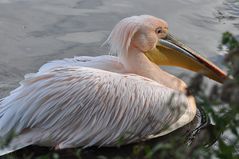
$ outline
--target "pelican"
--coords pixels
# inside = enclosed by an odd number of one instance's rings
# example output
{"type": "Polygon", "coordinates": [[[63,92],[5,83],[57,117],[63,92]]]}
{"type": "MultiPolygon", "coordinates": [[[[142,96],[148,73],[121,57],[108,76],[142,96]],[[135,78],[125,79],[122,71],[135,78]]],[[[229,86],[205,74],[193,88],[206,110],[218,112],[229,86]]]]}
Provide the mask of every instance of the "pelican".
{"type": "Polygon", "coordinates": [[[101,146],[117,146],[119,139],[123,139],[125,144],[133,143],[158,137],[165,135],[189,123],[194,119],[196,112],[195,98],[191,95],[187,95],[187,85],[180,79],[162,70],[160,67],[164,65],[182,67],[202,74],[218,82],[223,82],[227,75],[216,66],[179,41],[168,32],[168,24],[164,20],[148,15],[141,15],[125,18],[116,25],[105,42],[110,45],[110,51],[111,55],[107,55],[95,57],[89,57],[85,56],[53,61],[42,66],[37,73],[30,74],[26,75],[20,86],[11,92],[10,95],[4,98],[0,102],[0,139],[8,138],[9,135],[14,134],[8,144],[0,150],[0,155],[6,154],[30,145],[37,145],[53,147],[59,149],[78,147],[101,146]]]}

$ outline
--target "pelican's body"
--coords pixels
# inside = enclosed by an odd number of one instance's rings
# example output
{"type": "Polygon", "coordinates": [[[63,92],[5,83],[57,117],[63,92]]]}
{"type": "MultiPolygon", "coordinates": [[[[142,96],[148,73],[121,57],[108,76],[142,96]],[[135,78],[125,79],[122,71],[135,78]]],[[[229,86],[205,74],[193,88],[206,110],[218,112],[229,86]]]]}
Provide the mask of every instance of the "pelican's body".
{"type": "Polygon", "coordinates": [[[9,96],[0,101],[0,139],[6,138],[12,131],[16,135],[6,148],[0,151],[0,155],[2,155],[32,144],[51,146],[59,149],[83,146],[84,147],[95,145],[100,146],[116,146],[118,142],[122,137],[125,144],[160,136],[167,134],[183,126],[192,121],[196,113],[196,106],[193,96],[186,96],[186,86],[184,82],[160,69],[157,62],[152,62],[151,57],[145,54],[154,49],[158,40],[166,36],[167,27],[167,23],[161,20],[151,16],[137,16],[123,19],[113,30],[108,40],[111,46],[111,51],[118,53],[118,57],[108,55],[96,57],[77,57],[70,59],[59,60],[43,65],[37,73],[27,75],[18,88],[11,92],[9,96]],[[148,28],[156,29],[159,27],[162,29],[162,34],[153,32],[148,28]],[[143,23],[145,26],[141,27],[143,23]]]}

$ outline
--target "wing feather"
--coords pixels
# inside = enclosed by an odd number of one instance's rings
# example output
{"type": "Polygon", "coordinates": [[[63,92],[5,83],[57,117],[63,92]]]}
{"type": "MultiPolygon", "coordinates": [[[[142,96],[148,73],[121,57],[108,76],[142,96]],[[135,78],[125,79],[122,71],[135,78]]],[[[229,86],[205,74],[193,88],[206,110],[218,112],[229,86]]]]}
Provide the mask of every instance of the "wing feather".
{"type": "MultiPolygon", "coordinates": [[[[186,123],[190,122],[193,118],[195,114],[191,109],[186,96],[176,91],[159,84],[156,82],[140,76],[128,74],[120,74],[87,67],[65,67],[63,66],[57,69],[52,69],[33,76],[21,82],[21,86],[12,92],[10,96],[6,97],[1,103],[0,116],[1,116],[0,125],[0,137],[4,137],[14,130],[17,134],[21,134],[24,129],[32,130],[39,129],[46,134],[35,144],[42,144],[46,143],[61,148],[97,145],[102,146],[116,145],[122,137],[126,143],[134,142],[166,132],[169,133],[168,127],[176,123],[186,113],[187,118],[186,123]]],[[[179,123],[174,129],[184,125],[179,123]]]]}
{"type": "MultiPolygon", "coordinates": [[[[119,61],[118,57],[107,55],[104,55],[100,56],[93,57],[89,56],[77,56],[73,58],[66,58],[64,59],[51,61],[45,64],[40,68],[38,73],[42,73],[48,71],[52,69],[63,67],[75,66],[88,67],[100,69],[109,71],[114,72],[123,73],[124,71],[124,67],[119,61]]],[[[32,75],[34,74],[30,74],[25,77],[33,76],[32,75]]]]}

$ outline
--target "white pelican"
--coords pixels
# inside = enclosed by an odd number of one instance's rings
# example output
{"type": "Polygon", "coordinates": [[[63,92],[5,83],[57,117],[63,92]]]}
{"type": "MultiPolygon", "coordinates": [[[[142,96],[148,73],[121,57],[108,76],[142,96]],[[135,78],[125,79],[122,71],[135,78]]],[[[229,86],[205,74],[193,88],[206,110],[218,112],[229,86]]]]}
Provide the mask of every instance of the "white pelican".
{"type": "Polygon", "coordinates": [[[72,59],[66,59],[50,62],[42,66],[37,73],[27,75],[19,87],[11,92],[9,96],[0,101],[0,139],[6,139],[10,134],[14,134],[13,138],[7,146],[0,150],[0,155],[6,154],[29,145],[39,145],[55,147],[56,149],[60,149],[76,147],[88,147],[93,145],[100,146],[113,146],[117,145],[118,141],[123,138],[126,144],[161,136],[169,133],[183,126],[192,121],[195,116],[196,110],[196,106],[194,98],[186,95],[186,85],[183,81],[159,68],[160,65],[166,65],[177,66],[201,73],[221,83],[226,77],[224,72],[210,62],[200,56],[175,39],[168,32],[168,25],[164,20],[148,15],[140,15],[126,18],[120,21],[114,28],[106,42],[111,46],[110,52],[118,55],[117,57],[109,55],[94,57],[76,57],[72,59]]]}

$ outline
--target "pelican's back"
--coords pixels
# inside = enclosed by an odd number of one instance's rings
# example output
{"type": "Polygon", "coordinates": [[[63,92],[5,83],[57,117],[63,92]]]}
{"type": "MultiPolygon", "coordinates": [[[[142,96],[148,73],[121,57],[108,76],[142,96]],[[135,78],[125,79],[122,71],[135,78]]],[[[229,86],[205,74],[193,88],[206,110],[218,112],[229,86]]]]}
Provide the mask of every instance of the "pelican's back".
{"type": "MultiPolygon", "coordinates": [[[[112,146],[117,144],[119,139],[123,139],[125,144],[138,141],[155,135],[168,133],[186,124],[192,120],[195,114],[188,103],[187,97],[183,94],[163,86],[152,80],[133,74],[124,75],[96,69],[84,67],[61,67],[63,68],[49,70],[41,74],[36,74],[26,79],[22,82],[20,87],[13,91],[10,95],[1,101],[0,116],[0,137],[4,138],[14,130],[18,142],[27,142],[26,145],[33,144],[52,146],[59,148],[67,148],[81,146],[85,147],[94,145],[103,146],[112,146]],[[178,123],[173,128],[169,126],[178,123]],[[28,133],[32,136],[28,140],[28,133]],[[184,117],[184,121],[178,122],[184,117]],[[34,134],[37,134],[34,140],[34,134]]],[[[14,145],[14,139],[10,146],[14,145]]]]}

